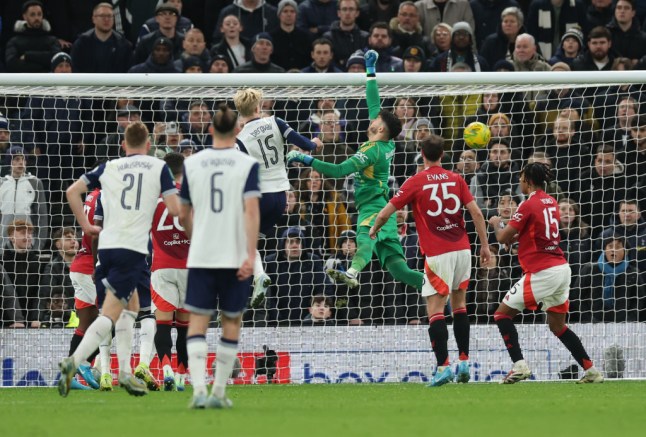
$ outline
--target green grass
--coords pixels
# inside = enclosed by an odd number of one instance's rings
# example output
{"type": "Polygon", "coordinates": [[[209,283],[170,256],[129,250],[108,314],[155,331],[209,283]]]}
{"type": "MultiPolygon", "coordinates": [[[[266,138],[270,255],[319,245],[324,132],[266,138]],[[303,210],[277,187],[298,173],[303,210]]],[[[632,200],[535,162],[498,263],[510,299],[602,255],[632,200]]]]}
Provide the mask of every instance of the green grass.
{"type": "Polygon", "coordinates": [[[0,389],[0,436],[121,436],[134,435],[142,437],[243,436],[397,436],[424,436],[539,435],[546,437],[565,435],[575,436],[644,435],[646,423],[646,382],[621,381],[594,385],[577,385],[573,383],[522,383],[511,386],[492,384],[449,385],[432,389],[420,384],[305,385],[295,386],[233,386],[228,391],[235,405],[233,410],[209,410],[193,411],[186,408],[192,393],[152,393],[142,398],[133,398],[120,389],[110,393],[72,391],[68,398],[60,398],[55,388],[0,389]]]}

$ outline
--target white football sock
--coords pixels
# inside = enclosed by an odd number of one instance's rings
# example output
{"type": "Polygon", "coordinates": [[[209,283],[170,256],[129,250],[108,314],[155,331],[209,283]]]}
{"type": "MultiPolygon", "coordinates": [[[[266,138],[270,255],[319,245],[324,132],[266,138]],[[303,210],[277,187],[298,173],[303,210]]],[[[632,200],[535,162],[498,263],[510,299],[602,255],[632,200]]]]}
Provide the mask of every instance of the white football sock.
{"type": "Polygon", "coordinates": [[[265,272],[262,259],[259,251],[257,250],[256,249],[256,254],[254,262],[254,267],[253,271],[254,279],[258,278],[261,275],[265,274],[265,272]]]}
{"type": "Polygon", "coordinates": [[[206,380],[207,347],[206,338],[198,335],[187,338],[188,365],[190,370],[191,380],[191,384],[193,387],[194,395],[207,395],[206,380]]]}
{"type": "Polygon", "coordinates": [[[104,338],[99,346],[99,351],[101,374],[111,374],[111,351],[112,337],[112,333],[110,332],[104,338]]]}
{"type": "Polygon", "coordinates": [[[123,310],[115,325],[115,334],[117,355],[119,364],[119,374],[132,375],[131,362],[131,356],[134,328],[134,323],[137,316],[137,312],[127,310],[123,310]]]}
{"type": "Polygon", "coordinates": [[[77,367],[89,357],[97,348],[105,336],[110,334],[112,327],[112,320],[105,316],[100,315],[90,326],[86,331],[81,342],[72,356],[74,360],[75,367],[77,367]]]}
{"type": "Polygon", "coordinates": [[[140,363],[147,365],[149,365],[153,355],[154,341],[156,329],[156,320],[153,318],[145,318],[140,321],[141,326],[140,331],[140,363]]]}
{"type": "Polygon", "coordinates": [[[216,370],[213,384],[212,395],[219,397],[224,397],[227,382],[231,374],[237,354],[238,348],[238,343],[224,342],[221,339],[218,344],[216,351],[216,370]]]}

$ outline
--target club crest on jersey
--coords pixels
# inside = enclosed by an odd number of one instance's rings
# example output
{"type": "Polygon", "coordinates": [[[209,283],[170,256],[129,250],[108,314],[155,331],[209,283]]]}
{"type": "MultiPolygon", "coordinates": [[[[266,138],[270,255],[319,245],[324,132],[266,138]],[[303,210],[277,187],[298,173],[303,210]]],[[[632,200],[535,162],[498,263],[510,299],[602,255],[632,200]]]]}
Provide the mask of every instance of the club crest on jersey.
{"type": "Polygon", "coordinates": [[[513,220],[519,222],[522,220],[523,214],[517,212],[513,214],[512,219],[513,220]]]}
{"type": "Polygon", "coordinates": [[[173,235],[173,239],[179,239],[180,237],[181,236],[177,233],[174,233],[173,235]]]}

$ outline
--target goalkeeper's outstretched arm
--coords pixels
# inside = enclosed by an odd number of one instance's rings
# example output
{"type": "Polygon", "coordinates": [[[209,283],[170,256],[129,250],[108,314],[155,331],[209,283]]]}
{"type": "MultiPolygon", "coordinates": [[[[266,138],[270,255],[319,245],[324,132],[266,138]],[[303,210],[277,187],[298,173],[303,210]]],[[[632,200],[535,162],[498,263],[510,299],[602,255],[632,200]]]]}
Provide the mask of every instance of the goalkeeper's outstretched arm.
{"type": "Polygon", "coordinates": [[[378,59],[378,54],[375,50],[370,50],[365,53],[364,57],[366,62],[366,71],[367,75],[366,88],[366,100],[369,111],[369,116],[370,120],[376,119],[381,110],[379,90],[376,78],[376,63],[378,59]]]}

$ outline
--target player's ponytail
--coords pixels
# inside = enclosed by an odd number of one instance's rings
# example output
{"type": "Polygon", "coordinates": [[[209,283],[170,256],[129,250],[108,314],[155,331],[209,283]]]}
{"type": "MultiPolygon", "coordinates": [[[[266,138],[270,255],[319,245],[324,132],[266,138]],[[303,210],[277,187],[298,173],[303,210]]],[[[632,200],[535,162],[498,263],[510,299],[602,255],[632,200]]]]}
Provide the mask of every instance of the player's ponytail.
{"type": "Polygon", "coordinates": [[[521,174],[529,184],[538,187],[544,187],[555,178],[551,169],[548,165],[544,163],[535,162],[527,165],[522,169],[521,174]]]}
{"type": "Polygon", "coordinates": [[[219,105],[213,117],[212,123],[215,131],[216,135],[225,136],[232,135],[237,124],[238,114],[224,103],[219,105]]]}

